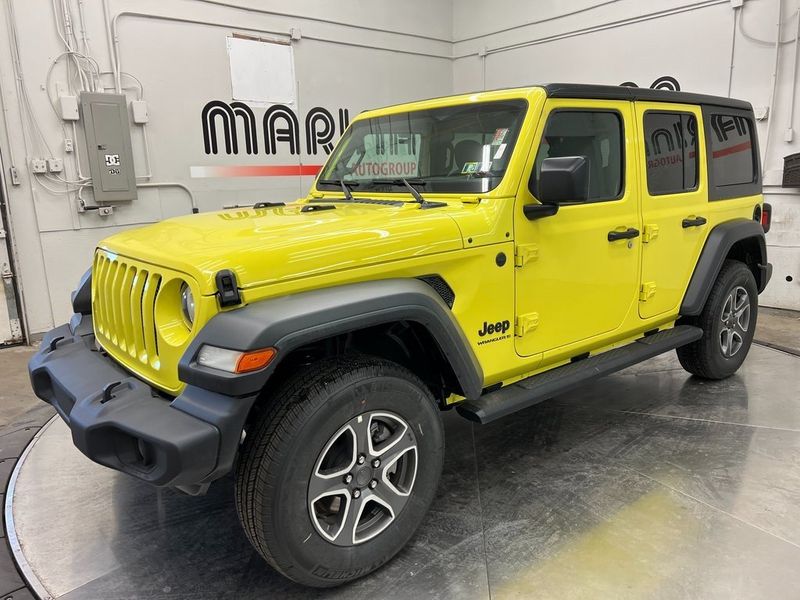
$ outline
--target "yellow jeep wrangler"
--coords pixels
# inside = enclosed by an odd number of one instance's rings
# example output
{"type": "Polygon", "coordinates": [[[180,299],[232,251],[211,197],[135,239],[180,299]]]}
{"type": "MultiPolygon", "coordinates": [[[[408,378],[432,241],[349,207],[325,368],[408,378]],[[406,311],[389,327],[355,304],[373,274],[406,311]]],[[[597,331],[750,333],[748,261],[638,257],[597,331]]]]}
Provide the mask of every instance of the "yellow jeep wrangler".
{"type": "Polygon", "coordinates": [[[328,587],[365,575],[392,558],[413,535],[435,496],[445,449],[439,410],[455,407],[466,419],[485,424],[592,380],[674,349],[687,372],[710,380],[730,376],[742,363],[753,340],[759,295],[771,277],[764,239],[771,211],[763,202],[756,133],[751,104],[727,98],[627,87],[555,84],[440,98],[363,112],[345,132],[306,198],[291,203],[263,202],[247,208],[181,217],[112,236],[98,246],[92,267],[73,294],[74,318],[47,334],[29,369],[34,390],[69,424],[76,446],[92,460],[151,483],[200,494],[215,480],[235,470],[236,501],[243,527],[256,549],[278,572],[307,585],[328,587]]]}

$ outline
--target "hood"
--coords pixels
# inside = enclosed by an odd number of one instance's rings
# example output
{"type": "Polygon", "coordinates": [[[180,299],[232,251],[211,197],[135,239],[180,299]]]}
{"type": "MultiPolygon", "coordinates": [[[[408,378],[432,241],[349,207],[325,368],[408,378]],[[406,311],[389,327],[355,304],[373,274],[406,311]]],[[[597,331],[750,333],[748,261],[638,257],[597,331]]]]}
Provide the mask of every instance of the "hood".
{"type": "Polygon", "coordinates": [[[239,286],[246,289],[284,280],[463,248],[462,235],[448,208],[422,209],[412,202],[397,206],[382,204],[336,204],[334,209],[301,212],[306,203],[293,203],[280,207],[230,210],[173,218],[148,226],[119,233],[102,241],[99,247],[114,253],[180,271],[196,279],[204,295],[215,292],[214,275],[222,269],[232,269],[237,275],[239,286]]]}

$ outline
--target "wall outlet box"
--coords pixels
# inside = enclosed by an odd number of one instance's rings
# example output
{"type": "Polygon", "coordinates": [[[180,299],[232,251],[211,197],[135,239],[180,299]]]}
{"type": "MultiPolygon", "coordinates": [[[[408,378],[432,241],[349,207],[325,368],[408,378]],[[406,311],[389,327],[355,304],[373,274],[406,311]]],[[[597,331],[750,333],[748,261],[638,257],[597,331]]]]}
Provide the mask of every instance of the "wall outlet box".
{"type": "Polygon", "coordinates": [[[732,8],[739,8],[743,6],[744,2],[744,0],[731,0],[731,4],[732,8]]]}
{"type": "Polygon", "coordinates": [[[98,212],[98,215],[104,217],[111,216],[113,213],[113,206],[101,206],[97,208],[98,212]]]}
{"type": "Polygon", "coordinates": [[[70,138],[65,138],[64,143],[64,151],[68,153],[73,152],[74,150],[74,144],[72,139],[70,138]]]}
{"type": "Polygon", "coordinates": [[[787,128],[784,133],[784,141],[787,142],[791,142],[793,139],[793,129],[791,128],[787,128]]]}
{"type": "Polygon", "coordinates": [[[78,121],[79,119],[78,100],[76,96],[59,96],[58,100],[59,102],[59,113],[62,119],[68,121],[78,121]]]}
{"type": "Polygon", "coordinates": [[[35,158],[31,160],[31,171],[35,174],[42,174],[47,173],[47,160],[39,158],[35,158]]]}
{"type": "Polygon", "coordinates": [[[758,106],[753,108],[756,120],[761,121],[766,120],[769,116],[769,107],[762,106],[758,106]]]}
{"type": "Polygon", "coordinates": [[[50,173],[59,173],[63,171],[63,160],[59,158],[48,158],[46,162],[47,162],[47,168],[50,173]]]}
{"type": "Polygon", "coordinates": [[[149,118],[147,102],[143,100],[135,100],[130,103],[133,120],[134,123],[139,124],[143,124],[149,122],[149,118]]]}

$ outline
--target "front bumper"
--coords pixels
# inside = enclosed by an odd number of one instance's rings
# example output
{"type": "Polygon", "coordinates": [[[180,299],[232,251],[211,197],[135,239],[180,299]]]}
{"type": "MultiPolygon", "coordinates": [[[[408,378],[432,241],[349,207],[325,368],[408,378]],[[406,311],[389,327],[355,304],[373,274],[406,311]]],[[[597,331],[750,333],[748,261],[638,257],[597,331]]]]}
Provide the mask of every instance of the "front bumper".
{"type": "Polygon", "coordinates": [[[188,385],[181,394],[172,400],[165,399],[145,383],[129,373],[96,347],[89,315],[75,315],[72,322],[54,329],[45,336],[39,351],[29,362],[29,372],[34,391],[38,397],[52,405],[71,429],[74,444],[80,451],[95,462],[123,472],[158,486],[175,486],[193,490],[222,476],[231,470],[238,448],[244,423],[256,396],[234,397],[188,385]]]}

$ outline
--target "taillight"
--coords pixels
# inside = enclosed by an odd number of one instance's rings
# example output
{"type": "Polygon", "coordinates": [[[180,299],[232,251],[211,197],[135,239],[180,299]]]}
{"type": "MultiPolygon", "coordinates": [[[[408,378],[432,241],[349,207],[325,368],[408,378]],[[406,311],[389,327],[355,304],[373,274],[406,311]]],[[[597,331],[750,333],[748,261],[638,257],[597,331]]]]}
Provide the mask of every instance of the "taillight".
{"type": "Polygon", "coordinates": [[[771,218],[772,208],[769,203],[764,203],[763,208],[760,215],[760,222],[765,233],[766,233],[770,230],[771,222],[771,218]]]}

